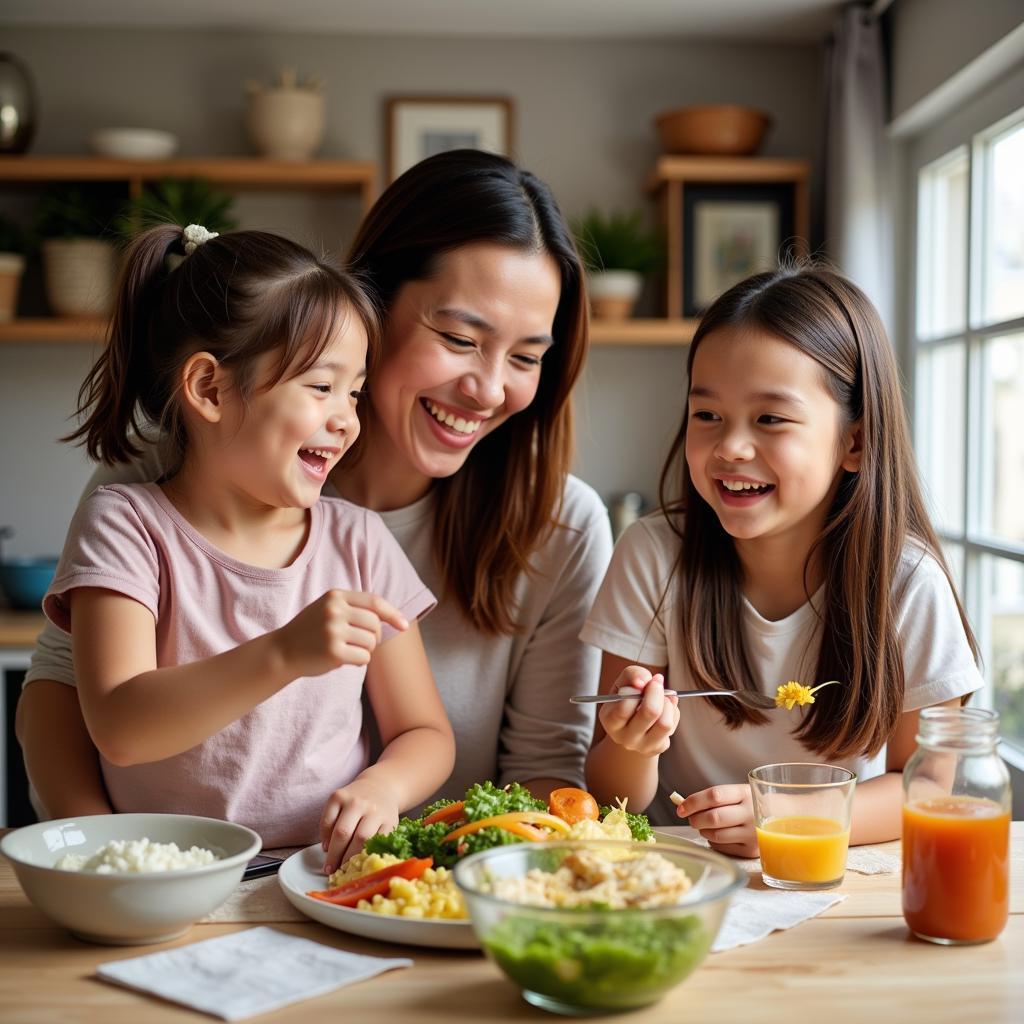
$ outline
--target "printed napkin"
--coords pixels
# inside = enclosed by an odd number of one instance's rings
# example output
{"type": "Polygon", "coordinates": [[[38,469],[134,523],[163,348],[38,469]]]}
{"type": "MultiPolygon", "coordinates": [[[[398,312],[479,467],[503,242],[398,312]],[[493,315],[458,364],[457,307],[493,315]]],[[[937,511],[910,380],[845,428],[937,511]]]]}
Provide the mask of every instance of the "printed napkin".
{"type": "Polygon", "coordinates": [[[166,999],[227,1020],[237,1020],[278,1009],[395,968],[412,966],[413,961],[405,958],[384,958],[352,954],[263,926],[165,951],[99,965],[96,973],[105,980],[166,999]]]}
{"type": "Polygon", "coordinates": [[[846,899],[845,895],[828,892],[777,890],[766,891],[747,888],[738,892],[731,902],[719,933],[712,947],[712,952],[718,952],[759,941],[775,930],[786,929],[818,915],[830,907],[846,899]]]}

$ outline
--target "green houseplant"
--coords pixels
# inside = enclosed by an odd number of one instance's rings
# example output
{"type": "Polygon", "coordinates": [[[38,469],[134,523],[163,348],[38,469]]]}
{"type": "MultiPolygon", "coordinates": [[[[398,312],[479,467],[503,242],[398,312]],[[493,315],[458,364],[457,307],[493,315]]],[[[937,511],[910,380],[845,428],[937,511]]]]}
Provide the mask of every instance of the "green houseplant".
{"type": "Polygon", "coordinates": [[[581,255],[589,270],[589,288],[595,316],[602,318],[623,318],[629,316],[642,288],[644,278],[660,266],[663,255],[663,242],[659,232],[646,227],[641,211],[603,213],[594,209],[572,224],[581,255]]]}
{"type": "Polygon", "coordinates": [[[14,318],[17,305],[17,298],[25,263],[26,236],[21,227],[9,218],[0,213],[0,322],[8,322],[14,318]]]}
{"type": "Polygon", "coordinates": [[[116,202],[107,191],[99,187],[55,185],[40,199],[35,212],[35,233],[41,238],[47,300],[53,311],[60,316],[102,316],[110,313],[117,271],[116,249],[111,237],[111,226],[116,208],[116,202]]]}
{"type": "Polygon", "coordinates": [[[230,214],[234,199],[230,194],[217,190],[204,179],[196,178],[180,179],[166,178],[146,185],[140,194],[131,201],[117,223],[118,233],[127,241],[140,231],[161,224],[175,224],[183,228],[190,224],[199,224],[211,231],[220,233],[234,229],[238,224],[230,214]]]}

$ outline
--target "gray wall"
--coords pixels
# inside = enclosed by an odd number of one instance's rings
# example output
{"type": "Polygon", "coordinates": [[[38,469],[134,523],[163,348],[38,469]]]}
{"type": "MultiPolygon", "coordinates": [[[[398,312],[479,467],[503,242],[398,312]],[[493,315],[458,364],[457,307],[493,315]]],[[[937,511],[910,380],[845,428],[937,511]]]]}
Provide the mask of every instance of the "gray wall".
{"type": "Polygon", "coordinates": [[[897,0],[891,9],[892,26],[891,43],[892,60],[891,115],[895,118],[926,96],[1024,21],[1024,3],[1020,0],[897,0]]]}
{"type": "MultiPolygon", "coordinates": [[[[571,42],[253,34],[180,31],[3,29],[3,46],[26,61],[37,78],[41,126],[32,150],[37,153],[84,153],[89,133],[100,126],[158,126],[180,135],[183,156],[249,153],[242,125],[244,79],[268,79],[284,64],[326,76],[329,125],[321,156],[384,159],[383,100],[391,94],[497,94],[513,97],[516,111],[516,156],[551,184],[568,216],[581,214],[594,203],[609,208],[650,204],[642,186],[659,152],[650,119],[661,110],[690,103],[735,102],[761,106],[776,119],[763,153],[811,158],[817,151],[818,51],[813,47],[675,41],[571,42]]],[[[58,551],[70,513],[89,471],[83,456],[56,443],[90,358],[86,345],[0,345],[0,520],[17,528],[12,554],[58,551]]],[[[684,350],[616,349],[595,350],[579,393],[579,473],[605,495],[633,488],[653,497],[660,465],[682,412],[684,350]]],[[[287,230],[304,241],[338,247],[333,233],[322,239],[324,218],[303,199],[248,198],[241,208],[247,225],[287,230]]]]}

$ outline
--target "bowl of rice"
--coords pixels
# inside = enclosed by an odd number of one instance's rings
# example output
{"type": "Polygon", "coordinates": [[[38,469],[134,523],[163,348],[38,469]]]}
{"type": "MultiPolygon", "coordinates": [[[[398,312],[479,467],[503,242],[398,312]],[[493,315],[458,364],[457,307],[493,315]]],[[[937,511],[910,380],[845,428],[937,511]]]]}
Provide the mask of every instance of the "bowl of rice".
{"type": "Polygon", "coordinates": [[[0,839],[0,852],[8,859],[26,896],[39,911],[84,940],[117,946],[163,942],[179,936],[222,903],[240,881],[246,864],[263,846],[259,835],[249,828],[221,820],[195,816],[151,813],[127,813],[52,820],[17,829],[0,839]]]}

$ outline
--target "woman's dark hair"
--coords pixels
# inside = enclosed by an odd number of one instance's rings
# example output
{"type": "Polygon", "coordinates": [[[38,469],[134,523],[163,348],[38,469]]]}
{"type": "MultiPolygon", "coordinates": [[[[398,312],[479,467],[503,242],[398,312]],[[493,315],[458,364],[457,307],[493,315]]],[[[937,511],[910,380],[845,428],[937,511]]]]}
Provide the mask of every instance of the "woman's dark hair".
{"type": "MultiPolygon", "coordinates": [[[[571,391],[585,361],[588,337],[588,310],[582,266],[569,229],[547,185],[504,158],[472,149],[442,153],[413,166],[384,192],[364,220],[350,251],[349,266],[374,290],[385,316],[402,285],[436,275],[446,254],[476,242],[503,245],[522,252],[548,254],[557,265],[562,287],[553,325],[554,343],[545,355],[538,391],[531,404],[477,444],[458,473],[435,482],[437,505],[434,550],[445,584],[477,629],[490,633],[515,632],[514,586],[521,573],[529,571],[531,555],[556,523],[573,450],[571,391]]],[[[372,378],[369,397],[361,408],[365,431],[350,457],[358,459],[360,446],[374,427],[372,378]]]]}
{"type": "Polygon", "coordinates": [[[267,387],[314,364],[339,324],[348,316],[358,317],[367,332],[370,357],[379,343],[379,320],[375,307],[354,278],[283,237],[261,231],[236,231],[215,236],[184,256],[182,228],[165,224],[143,232],[128,249],[119,282],[107,345],[80,388],[77,413],[85,419],[65,440],[82,443],[91,457],[107,464],[123,463],[139,455],[150,429],[163,440],[166,470],[173,472],[185,454],[187,438],[178,398],[180,368],[191,354],[206,350],[231,372],[243,400],[253,392],[253,361],[267,352],[279,350],[280,357],[267,387]]]}
{"type": "MultiPolygon", "coordinates": [[[[858,423],[863,438],[860,471],[843,473],[825,525],[804,566],[805,592],[815,558],[824,575],[824,599],[819,610],[820,651],[814,681],[839,679],[843,686],[822,688],[796,734],[813,751],[826,756],[876,753],[891,738],[903,709],[905,684],[894,583],[909,538],[949,573],[921,495],[894,355],[878,313],[863,292],[837,271],[806,265],[755,275],[732,287],[709,307],[696,330],[688,356],[688,375],[703,340],[723,326],[741,326],[790,343],[822,366],[824,384],[839,406],[843,430],[858,423]]],[[[696,491],[684,458],[688,418],[687,409],[661,475],[661,507],[682,545],[676,569],[685,656],[697,686],[705,687],[754,687],[753,676],[743,640],[741,569],[733,542],[710,507],[696,491]]],[[[730,727],[766,718],[731,701],[717,703],[730,727]]],[[[963,608],[956,599],[965,633],[975,656],[978,650],[963,608]]]]}

